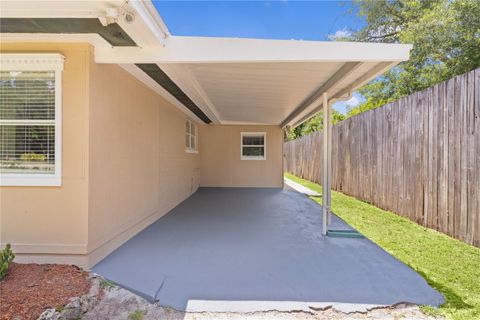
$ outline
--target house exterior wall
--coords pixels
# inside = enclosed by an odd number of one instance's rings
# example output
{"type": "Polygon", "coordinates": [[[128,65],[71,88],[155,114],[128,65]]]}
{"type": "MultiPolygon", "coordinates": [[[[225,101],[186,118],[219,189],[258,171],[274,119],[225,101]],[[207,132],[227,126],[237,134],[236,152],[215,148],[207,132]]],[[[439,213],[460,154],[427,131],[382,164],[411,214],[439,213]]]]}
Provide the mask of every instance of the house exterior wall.
{"type": "Polygon", "coordinates": [[[185,115],[117,65],[103,65],[94,63],[93,50],[89,44],[54,43],[50,44],[24,43],[9,44],[1,43],[1,52],[50,52],[60,53],[66,57],[62,82],[62,136],[63,140],[62,157],[62,185],[58,187],[0,187],[0,240],[2,244],[11,242],[18,262],[59,263],[71,263],[86,267],[90,267],[114,249],[191,195],[198,188],[200,160],[198,154],[185,153],[185,115]]]}
{"type": "Polygon", "coordinates": [[[63,139],[62,156],[63,160],[62,171],[62,185],[58,187],[0,187],[0,239],[2,243],[11,242],[17,255],[16,262],[67,262],[82,265],[86,265],[86,257],[88,233],[87,225],[88,195],[88,162],[89,142],[88,135],[89,103],[88,99],[90,46],[86,44],[70,44],[2,43],[0,48],[2,52],[21,53],[60,53],[65,57],[64,70],[62,74],[62,133],[63,139]]]}
{"type": "Polygon", "coordinates": [[[268,187],[279,188],[283,187],[283,132],[280,126],[248,125],[221,125],[207,126],[200,126],[200,136],[199,140],[200,152],[200,170],[201,174],[200,185],[204,187],[268,187]],[[241,160],[241,132],[266,132],[266,160],[241,160]]]}
{"type": "Polygon", "coordinates": [[[90,158],[89,185],[88,238],[91,266],[119,245],[166,213],[195,192],[199,184],[199,170],[200,164],[198,154],[185,153],[185,115],[117,65],[97,64],[92,62],[90,68],[90,158]]]}
{"type": "Polygon", "coordinates": [[[58,263],[70,263],[89,268],[120,245],[194,193],[200,185],[216,187],[282,187],[283,145],[282,129],[277,126],[198,125],[199,154],[187,153],[185,149],[185,121],[187,116],[117,65],[95,64],[93,56],[93,48],[88,44],[62,43],[1,43],[1,52],[20,53],[60,53],[66,58],[62,77],[62,185],[58,187],[0,187],[0,244],[12,243],[17,262],[58,263]],[[252,161],[240,159],[240,132],[266,132],[266,160],[252,161]]]}

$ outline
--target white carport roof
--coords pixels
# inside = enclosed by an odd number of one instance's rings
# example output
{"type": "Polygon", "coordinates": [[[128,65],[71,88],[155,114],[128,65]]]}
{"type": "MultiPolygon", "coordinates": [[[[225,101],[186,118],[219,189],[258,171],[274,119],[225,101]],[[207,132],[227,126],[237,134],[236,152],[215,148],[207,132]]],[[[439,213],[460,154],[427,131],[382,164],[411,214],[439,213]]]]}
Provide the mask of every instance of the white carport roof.
{"type": "Polygon", "coordinates": [[[150,1],[132,1],[127,4],[123,1],[69,1],[11,1],[2,1],[0,5],[2,22],[2,42],[21,41],[77,42],[86,40],[95,46],[95,60],[99,63],[116,63],[161,94],[190,116],[206,123],[225,124],[256,124],[297,125],[321,109],[323,93],[327,93],[330,100],[348,97],[352,91],[402,61],[408,60],[411,45],[370,43],[328,42],[224,38],[180,37],[171,35],[150,1]],[[131,45],[116,45],[99,33],[70,30],[63,31],[55,19],[63,18],[89,21],[90,25],[100,16],[105,16],[108,8],[116,8],[119,14],[116,23],[133,41],[131,45]],[[17,19],[24,27],[26,23],[18,18],[34,20],[33,26],[51,19],[55,23],[40,30],[28,30],[16,27],[17,19]],[[134,13],[135,20],[128,24],[124,18],[125,13],[134,13]]]}

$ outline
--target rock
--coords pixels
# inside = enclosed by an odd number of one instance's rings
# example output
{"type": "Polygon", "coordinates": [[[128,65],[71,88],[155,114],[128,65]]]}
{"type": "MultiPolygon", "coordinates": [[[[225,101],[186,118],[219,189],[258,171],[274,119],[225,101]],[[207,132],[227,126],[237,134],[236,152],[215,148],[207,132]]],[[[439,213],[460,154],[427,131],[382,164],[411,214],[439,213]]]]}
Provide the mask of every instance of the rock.
{"type": "Polygon", "coordinates": [[[57,320],[59,315],[59,313],[53,308],[49,308],[51,309],[46,309],[38,318],[37,320],[57,320]]]}
{"type": "Polygon", "coordinates": [[[77,308],[67,308],[62,311],[60,315],[59,319],[66,320],[75,320],[79,318],[83,314],[82,310],[79,305],[77,308]]]}
{"type": "Polygon", "coordinates": [[[66,305],[65,308],[67,309],[71,309],[80,308],[81,305],[80,298],[76,297],[70,299],[71,302],[66,305]]]}
{"type": "Polygon", "coordinates": [[[86,296],[82,296],[80,299],[80,303],[82,311],[83,312],[87,312],[89,310],[94,298],[95,297],[86,296]]]}

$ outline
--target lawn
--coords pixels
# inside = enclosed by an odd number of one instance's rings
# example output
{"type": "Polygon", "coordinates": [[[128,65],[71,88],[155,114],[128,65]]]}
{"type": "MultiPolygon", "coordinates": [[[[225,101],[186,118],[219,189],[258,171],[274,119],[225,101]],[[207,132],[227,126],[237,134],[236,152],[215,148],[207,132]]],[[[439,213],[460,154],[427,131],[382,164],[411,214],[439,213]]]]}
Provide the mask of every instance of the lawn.
{"type": "MultiPolygon", "coordinates": [[[[423,307],[424,311],[444,316],[449,319],[480,319],[480,249],[457,240],[431,229],[426,228],[397,215],[351,197],[339,192],[332,191],[332,211],[375,243],[422,275],[432,287],[443,293],[447,302],[438,309],[423,307]]],[[[286,177],[311,189],[321,193],[322,186],[286,173],[286,177]]],[[[321,197],[316,197],[312,200],[321,203],[321,197]]]]}

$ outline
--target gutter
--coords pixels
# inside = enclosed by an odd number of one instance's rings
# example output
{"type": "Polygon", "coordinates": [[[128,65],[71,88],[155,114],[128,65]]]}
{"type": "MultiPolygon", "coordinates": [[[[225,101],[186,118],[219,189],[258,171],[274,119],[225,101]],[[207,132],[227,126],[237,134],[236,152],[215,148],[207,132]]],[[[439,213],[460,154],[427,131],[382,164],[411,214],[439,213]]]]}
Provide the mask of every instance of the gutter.
{"type": "Polygon", "coordinates": [[[149,0],[143,1],[130,1],[128,2],[137,12],[148,27],[159,41],[163,47],[166,45],[167,40],[171,35],[166,25],[151,1],[149,0]]]}

